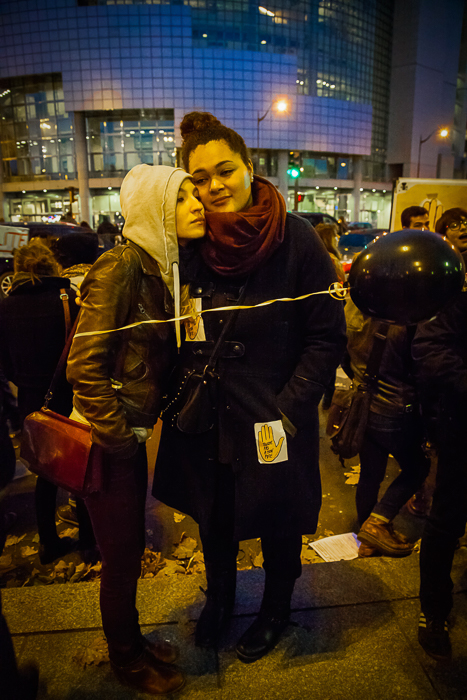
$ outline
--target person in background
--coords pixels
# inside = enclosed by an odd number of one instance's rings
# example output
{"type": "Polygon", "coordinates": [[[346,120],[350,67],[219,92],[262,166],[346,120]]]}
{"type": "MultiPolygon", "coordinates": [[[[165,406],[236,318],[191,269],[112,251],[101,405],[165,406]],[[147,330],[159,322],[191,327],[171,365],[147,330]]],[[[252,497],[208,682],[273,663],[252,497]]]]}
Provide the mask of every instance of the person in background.
{"type": "Polygon", "coordinates": [[[87,230],[93,231],[93,230],[90,225],[86,220],[82,220],[84,221],[81,221],[80,226],[82,228],[89,229],[87,230]]]}
{"type": "Polygon", "coordinates": [[[98,238],[100,247],[102,245],[105,251],[106,251],[112,248],[121,241],[120,233],[118,227],[111,223],[107,216],[104,221],[98,226],[97,233],[98,238]]]}
{"type": "MultiPolygon", "coordinates": [[[[341,262],[341,256],[338,249],[339,235],[337,225],[322,223],[315,226],[315,230],[323,242],[331,258],[338,280],[341,284],[345,284],[345,274],[341,262]]],[[[330,408],[335,388],[336,371],[324,393],[321,406],[324,411],[330,408]]]]}
{"type": "MultiPolygon", "coordinates": [[[[403,210],[401,214],[401,220],[402,228],[410,229],[429,230],[429,213],[424,207],[418,206],[412,206],[403,210]]],[[[418,491],[407,501],[406,506],[410,513],[418,517],[425,517],[429,509],[431,498],[430,492],[431,490],[427,483],[424,483],[418,491]]]]}
{"type": "Polygon", "coordinates": [[[463,256],[467,250],[467,209],[457,207],[449,209],[437,220],[435,227],[435,232],[447,237],[449,240],[463,256]]]}
{"type": "Polygon", "coordinates": [[[70,208],[65,214],[60,217],[60,222],[76,224],[76,222],[72,212],[70,208]]]}
{"type": "MultiPolygon", "coordinates": [[[[467,294],[464,288],[451,303],[437,314],[435,318],[418,325],[412,351],[421,388],[431,402],[426,411],[437,416],[434,440],[438,455],[436,482],[431,508],[423,531],[420,554],[420,598],[421,610],[418,633],[419,643],[430,656],[440,661],[450,661],[452,653],[448,621],[453,604],[451,570],[458,539],[464,535],[467,521],[467,462],[465,444],[465,431],[467,423],[467,294]]],[[[453,208],[446,211],[436,223],[435,231],[446,236],[467,262],[467,209],[453,208]]]]}
{"type": "MultiPolygon", "coordinates": [[[[61,269],[61,276],[70,280],[70,286],[77,293],[85,276],[89,271],[100,253],[97,236],[90,230],[90,234],[82,233],[70,233],[52,241],[51,248],[61,269]]],[[[94,550],[92,558],[97,560],[99,553],[95,546],[95,540],[90,519],[83,501],[70,495],[68,504],[59,506],[56,514],[61,521],[76,526],[81,525],[81,532],[88,533],[85,538],[88,552],[85,559],[90,559],[92,550],[94,550]]]]}
{"type": "Polygon", "coordinates": [[[340,238],[337,227],[333,224],[322,223],[315,226],[315,230],[323,242],[332,260],[336,273],[338,281],[342,284],[345,282],[345,274],[340,261],[342,259],[338,249],[339,238],[340,238]]]}
{"type": "Polygon", "coordinates": [[[429,213],[425,208],[418,206],[412,206],[403,210],[401,217],[401,223],[403,228],[414,229],[429,230],[429,213]]]}
{"type": "Polygon", "coordinates": [[[69,279],[71,287],[77,292],[85,276],[96,260],[99,254],[98,238],[94,233],[90,234],[82,233],[70,233],[57,239],[53,242],[51,247],[57,261],[61,267],[61,276],[69,279]]]}
{"type": "MultiPolygon", "coordinates": [[[[411,554],[414,545],[393,528],[393,520],[405,503],[419,488],[428,474],[430,463],[422,450],[423,430],[412,368],[411,347],[414,329],[407,326],[389,325],[383,353],[379,368],[377,388],[372,397],[368,421],[360,453],[360,476],[356,493],[356,504],[360,530],[357,536],[361,543],[359,550],[359,557],[381,554],[388,556],[399,557],[411,554]],[[382,498],[378,502],[378,493],[386,472],[388,458],[391,453],[398,461],[401,471],[388,487],[382,498]]],[[[362,384],[376,333],[380,331],[381,322],[362,313],[349,298],[345,307],[347,326],[347,351],[350,361],[342,363],[355,385],[362,384]]]]}
{"type": "MultiPolygon", "coordinates": [[[[38,687],[38,669],[31,664],[22,668],[18,669],[10,633],[5,619],[2,613],[2,601],[0,592],[0,684],[2,700],[33,700],[37,697],[38,687]]],[[[9,389],[7,384],[1,381],[0,386],[0,557],[6,541],[7,528],[5,502],[7,498],[8,485],[14,474],[16,461],[14,448],[10,438],[7,418],[8,412],[8,404],[10,399],[8,395],[9,389]]]]}
{"type": "MultiPolygon", "coordinates": [[[[194,643],[203,648],[217,648],[221,633],[229,623],[234,606],[239,540],[260,537],[264,557],[265,585],[259,616],[236,643],[237,656],[244,662],[256,661],[274,647],[288,624],[294,583],[301,574],[302,533],[315,532],[321,503],[319,464],[318,405],[344,350],[345,338],[342,304],[323,294],[294,302],[277,303],[249,311],[239,310],[220,350],[217,372],[218,402],[217,418],[212,430],[199,435],[185,434],[165,421],[154,474],[153,496],[191,516],[199,523],[208,586],[206,603],[197,623],[194,643]]],[[[197,311],[237,305],[254,305],[271,299],[296,297],[328,289],[336,279],[332,263],[321,241],[303,218],[287,213],[283,198],[271,183],[255,174],[243,137],[209,114],[196,112],[185,116],[181,124],[183,164],[192,176],[206,210],[207,235],[198,248],[186,252],[184,271],[197,311]]],[[[182,370],[203,370],[230,314],[220,311],[201,316],[195,332],[188,335],[179,361],[182,370]]]]}
{"type": "Polygon", "coordinates": [[[178,278],[179,245],[205,235],[204,211],[190,177],[182,169],[142,164],[131,169],[123,181],[120,194],[127,243],[101,255],[81,285],[82,312],[69,357],[67,375],[74,388],[74,410],[71,418],[89,423],[92,430],[92,441],[103,448],[104,489],[85,498],[102,558],[100,601],[103,626],[107,640],[111,665],[120,682],[142,692],[155,695],[174,692],[184,685],[184,676],[171,664],[177,659],[178,651],[165,641],[151,642],[143,636],[138,621],[136,595],[145,543],[145,508],[148,473],[146,443],[158,418],[163,388],[174,362],[175,342],[172,323],[147,324],[148,319],[164,321],[181,314],[180,302],[189,309],[187,287],[180,289],[178,278]],[[117,329],[130,324],[138,324],[124,331],[100,334],[103,329],[117,329]],[[82,332],[92,333],[80,338],[82,332]]]}
{"type": "Polygon", "coordinates": [[[348,225],[346,221],[345,217],[339,217],[338,222],[339,232],[338,230],[339,236],[340,236],[348,232],[348,225]]]}
{"type": "MultiPolygon", "coordinates": [[[[6,377],[18,387],[18,406],[22,423],[27,415],[41,408],[66,340],[66,316],[68,307],[70,329],[79,309],[74,301],[75,293],[71,290],[69,280],[61,278],[58,265],[50,249],[38,239],[34,240],[15,251],[13,284],[9,296],[0,301],[0,365],[6,377]]],[[[39,557],[44,566],[74,549],[74,541],[69,538],[60,538],[56,531],[55,512],[57,487],[42,477],[37,477],[35,495],[36,514],[40,542],[39,557]]],[[[62,378],[48,407],[61,414],[68,416],[72,409],[72,387],[62,378]]],[[[87,549],[81,541],[80,548],[87,549]]]]}

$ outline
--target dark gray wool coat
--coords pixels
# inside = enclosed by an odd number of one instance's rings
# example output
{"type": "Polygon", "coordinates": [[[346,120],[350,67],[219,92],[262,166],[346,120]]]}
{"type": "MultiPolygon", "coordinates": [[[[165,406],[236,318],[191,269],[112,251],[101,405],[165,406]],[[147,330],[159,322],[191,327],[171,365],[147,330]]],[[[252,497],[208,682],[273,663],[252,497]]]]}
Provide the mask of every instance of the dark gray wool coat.
{"type": "MultiPolygon", "coordinates": [[[[298,302],[280,302],[257,309],[240,311],[227,339],[228,345],[218,362],[219,386],[218,425],[208,433],[196,436],[183,434],[177,429],[164,424],[154,477],[153,495],[166,504],[190,515],[199,523],[208,523],[215,497],[217,461],[231,465],[235,475],[235,539],[246,539],[286,530],[312,534],[316,529],[321,500],[319,464],[318,404],[345,349],[345,323],[342,302],[321,294],[298,302]],[[297,429],[295,437],[287,436],[288,460],[276,463],[259,463],[253,424],[281,420],[281,411],[297,429]]],[[[284,241],[268,260],[249,276],[243,304],[252,305],[275,298],[292,297],[327,289],[336,278],[331,260],[320,239],[305,220],[288,213],[284,241]]],[[[200,264],[191,287],[193,295],[203,297],[203,309],[237,304],[240,291],[246,280],[220,277],[200,264]]],[[[182,357],[184,367],[204,367],[213,347],[230,312],[204,314],[206,343],[185,342],[182,357]]]]}

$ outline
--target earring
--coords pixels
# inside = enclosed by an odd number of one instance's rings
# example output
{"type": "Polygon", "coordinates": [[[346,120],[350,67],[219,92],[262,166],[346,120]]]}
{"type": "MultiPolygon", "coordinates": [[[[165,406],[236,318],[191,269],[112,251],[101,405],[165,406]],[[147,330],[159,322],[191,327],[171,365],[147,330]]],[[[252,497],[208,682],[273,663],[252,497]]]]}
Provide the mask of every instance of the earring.
{"type": "Polygon", "coordinates": [[[250,177],[250,181],[252,184],[254,180],[254,176],[252,174],[250,177]]]}

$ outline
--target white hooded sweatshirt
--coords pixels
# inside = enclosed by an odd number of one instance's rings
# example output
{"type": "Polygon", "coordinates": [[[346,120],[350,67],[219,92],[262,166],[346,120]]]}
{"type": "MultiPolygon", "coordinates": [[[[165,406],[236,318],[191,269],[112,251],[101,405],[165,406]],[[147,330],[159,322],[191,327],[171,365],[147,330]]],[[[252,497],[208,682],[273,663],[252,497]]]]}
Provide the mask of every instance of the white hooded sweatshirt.
{"type": "MultiPolygon", "coordinates": [[[[146,251],[159,265],[162,278],[173,297],[176,317],[180,316],[179,252],[176,228],[176,208],[179,189],[184,181],[191,178],[183,169],[166,166],[152,166],[145,164],[140,164],[131,169],[124,178],[120,193],[121,208],[125,223],[123,230],[123,235],[146,251]]],[[[180,346],[180,323],[176,322],[177,345],[180,346]]]]}

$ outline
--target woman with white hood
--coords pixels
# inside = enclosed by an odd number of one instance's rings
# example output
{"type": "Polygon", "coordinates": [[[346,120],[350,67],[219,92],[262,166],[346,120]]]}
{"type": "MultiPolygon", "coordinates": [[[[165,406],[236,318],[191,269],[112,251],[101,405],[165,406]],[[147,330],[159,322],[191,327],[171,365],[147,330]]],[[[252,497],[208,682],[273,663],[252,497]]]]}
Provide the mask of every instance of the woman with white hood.
{"type": "MultiPolygon", "coordinates": [[[[100,602],[104,631],[107,638],[111,664],[120,682],[144,692],[156,695],[175,691],[184,684],[183,674],[171,664],[177,659],[177,650],[166,642],[150,642],[141,635],[135,601],[145,534],[144,518],[147,483],[147,463],[145,443],[157,421],[164,384],[174,360],[175,337],[171,323],[137,325],[124,331],[99,334],[99,332],[155,319],[164,320],[180,314],[187,288],[180,291],[178,272],[178,245],[205,235],[204,211],[189,175],[181,169],[141,164],[133,168],[124,179],[121,189],[121,203],[125,224],[123,233],[128,242],[111,250],[99,258],[86,277],[81,288],[82,308],[77,333],[69,355],[67,377],[74,389],[74,419],[88,422],[92,428],[92,440],[104,449],[104,489],[86,499],[102,559],[100,602]],[[87,331],[93,335],[78,336],[87,331]]],[[[177,327],[176,337],[180,344],[180,333],[177,327]]]]}

